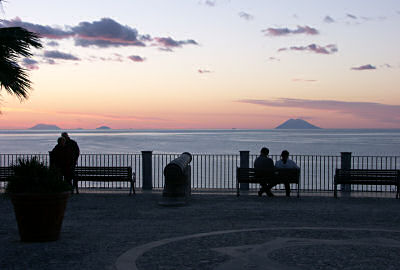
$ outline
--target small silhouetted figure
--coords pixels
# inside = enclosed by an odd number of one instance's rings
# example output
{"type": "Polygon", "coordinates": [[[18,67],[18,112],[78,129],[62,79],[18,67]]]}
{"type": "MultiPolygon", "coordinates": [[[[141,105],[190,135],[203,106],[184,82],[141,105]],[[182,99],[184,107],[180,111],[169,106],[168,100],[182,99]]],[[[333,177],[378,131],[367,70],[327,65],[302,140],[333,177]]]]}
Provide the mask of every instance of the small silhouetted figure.
{"type": "MultiPolygon", "coordinates": [[[[293,160],[289,159],[289,153],[287,150],[283,150],[281,154],[281,160],[277,161],[275,165],[276,168],[292,168],[299,169],[299,167],[293,160]]],[[[285,186],[286,196],[289,197],[291,192],[289,183],[285,183],[285,186]]],[[[273,184],[269,184],[267,187],[270,191],[276,184],[277,183],[273,184]]]]}
{"type": "Polygon", "coordinates": [[[63,132],[61,135],[65,140],[65,147],[64,147],[66,158],[68,161],[68,168],[65,175],[66,181],[68,181],[71,185],[73,184],[73,188],[75,188],[77,193],[79,193],[78,190],[77,182],[75,179],[75,173],[74,175],[76,165],[80,154],[80,150],[78,145],[75,140],[70,139],[70,138],[67,132],[63,132]],[[72,179],[74,179],[74,180],[72,184],[72,179]]]}
{"type": "MultiPolygon", "coordinates": [[[[256,160],[254,162],[254,168],[257,169],[273,169],[274,167],[274,163],[272,159],[268,157],[269,151],[269,149],[265,147],[263,147],[260,152],[260,156],[256,158],[256,160]]],[[[268,196],[273,196],[272,192],[268,188],[268,186],[264,183],[260,183],[260,190],[258,191],[258,195],[261,196],[262,196],[263,191],[264,193],[265,191],[268,196]]]]}

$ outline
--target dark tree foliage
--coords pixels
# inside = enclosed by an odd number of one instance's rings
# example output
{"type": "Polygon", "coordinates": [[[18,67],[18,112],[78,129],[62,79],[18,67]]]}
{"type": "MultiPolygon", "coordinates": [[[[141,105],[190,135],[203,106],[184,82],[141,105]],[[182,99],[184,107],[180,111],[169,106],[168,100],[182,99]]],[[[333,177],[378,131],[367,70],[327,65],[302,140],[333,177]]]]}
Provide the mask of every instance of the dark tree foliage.
{"type": "MultiPolygon", "coordinates": [[[[42,44],[40,42],[40,38],[37,34],[20,27],[5,27],[0,29],[0,89],[4,88],[8,93],[16,96],[21,99],[26,99],[28,96],[28,91],[31,87],[31,82],[27,73],[26,74],[26,69],[22,68],[17,62],[20,57],[31,57],[32,55],[31,50],[30,52],[31,47],[38,48],[42,48],[42,44]]],[[[0,1],[0,8],[2,1],[0,1]]]]}
{"type": "Polygon", "coordinates": [[[31,83],[25,69],[18,65],[17,62],[20,57],[31,57],[30,47],[40,48],[42,47],[38,35],[20,27],[9,27],[5,28],[0,28],[0,87],[5,89],[8,93],[16,95],[19,99],[24,99],[28,97],[28,91],[31,87],[31,83]]]}

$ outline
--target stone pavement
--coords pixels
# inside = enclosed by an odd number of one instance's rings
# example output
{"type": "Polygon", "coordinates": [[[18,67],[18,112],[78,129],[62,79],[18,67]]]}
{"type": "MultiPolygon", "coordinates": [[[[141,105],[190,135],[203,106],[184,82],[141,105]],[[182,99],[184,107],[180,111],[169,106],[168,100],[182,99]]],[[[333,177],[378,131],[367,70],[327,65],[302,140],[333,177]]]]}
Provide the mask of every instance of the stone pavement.
{"type": "Polygon", "coordinates": [[[141,193],[131,197],[124,194],[85,194],[75,195],[69,200],[60,240],[52,243],[20,243],[11,202],[4,195],[0,195],[0,269],[142,269],[303,269],[400,269],[400,213],[400,201],[392,198],[341,198],[304,196],[300,198],[277,196],[273,198],[243,195],[238,198],[232,194],[194,194],[188,206],[174,208],[158,206],[161,193],[141,193]]]}

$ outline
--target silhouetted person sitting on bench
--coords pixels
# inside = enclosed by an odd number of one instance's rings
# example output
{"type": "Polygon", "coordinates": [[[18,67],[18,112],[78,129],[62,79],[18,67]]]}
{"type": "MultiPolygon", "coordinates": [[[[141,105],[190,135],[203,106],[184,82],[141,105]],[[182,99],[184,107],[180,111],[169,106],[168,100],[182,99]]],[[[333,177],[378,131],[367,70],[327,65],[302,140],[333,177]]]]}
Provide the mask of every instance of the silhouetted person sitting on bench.
{"type": "MultiPolygon", "coordinates": [[[[254,168],[257,169],[272,169],[274,168],[274,164],[272,159],[268,157],[269,151],[269,149],[265,147],[263,147],[260,152],[260,156],[256,158],[256,160],[254,162],[254,168]]],[[[265,192],[269,196],[273,196],[272,192],[267,187],[266,183],[260,183],[261,187],[259,191],[258,192],[258,196],[262,196],[262,193],[265,192]]]]}
{"type": "MultiPolygon", "coordinates": [[[[300,169],[296,163],[293,160],[289,159],[289,153],[287,150],[283,150],[281,154],[281,160],[277,161],[275,165],[275,167],[279,169],[279,168],[294,169],[292,168],[299,169],[300,169]]],[[[289,197],[290,197],[290,192],[291,192],[289,183],[285,183],[284,185],[285,185],[286,196],[289,197]]],[[[267,185],[267,189],[271,192],[270,190],[279,183],[273,183],[275,184],[271,184],[267,185]]]]}

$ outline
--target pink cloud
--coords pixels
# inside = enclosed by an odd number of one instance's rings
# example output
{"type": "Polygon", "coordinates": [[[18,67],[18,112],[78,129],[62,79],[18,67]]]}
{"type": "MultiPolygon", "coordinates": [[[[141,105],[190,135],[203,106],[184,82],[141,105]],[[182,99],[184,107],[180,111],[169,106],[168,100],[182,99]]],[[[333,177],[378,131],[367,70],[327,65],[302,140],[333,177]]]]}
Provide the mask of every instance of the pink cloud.
{"type": "Polygon", "coordinates": [[[293,78],[292,81],[295,82],[317,82],[317,80],[313,79],[305,79],[297,78],[293,78]]]}
{"type": "Polygon", "coordinates": [[[198,69],[198,73],[202,74],[211,73],[212,71],[204,69],[198,69]]]}
{"type": "Polygon", "coordinates": [[[165,51],[173,51],[173,48],[179,48],[183,46],[184,45],[198,45],[198,43],[194,40],[190,39],[186,40],[176,40],[170,37],[156,37],[155,39],[154,37],[155,45],[160,47],[159,48],[159,49],[165,51]]]}
{"type": "Polygon", "coordinates": [[[134,62],[144,62],[145,60],[146,59],[142,57],[137,55],[130,55],[132,56],[128,56],[128,59],[132,60],[134,62]]]}
{"type": "Polygon", "coordinates": [[[364,65],[356,67],[352,67],[351,70],[361,71],[366,70],[375,70],[376,68],[376,67],[370,64],[366,64],[368,65],[364,65]]]}
{"type": "Polygon", "coordinates": [[[281,28],[269,28],[262,30],[267,36],[283,36],[299,34],[316,35],[320,34],[318,33],[320,32],[316,29],[308,26],[297,26],[297,29],[281,28]]]}
{"type": "Polygon", "coordinates": [[[21,65],[30,70],[35,70],[39,69],[39,65],[38,67],[39,62],[33,59],[29,58],[25,58],[23,59],[21,65]]]}
{"type": "Polygon", "coordinates": [[[311,44],[307,46],[293,46],[289,48],[281,48],[276,51],[280,52],[289,50],[294,51],[305,51],[314,53],[319,54],[332,54],[337,52],[338,50],[337,46],[333,44],[325,45],[327,46],[322,46],[315,44],[311,44]]]}

